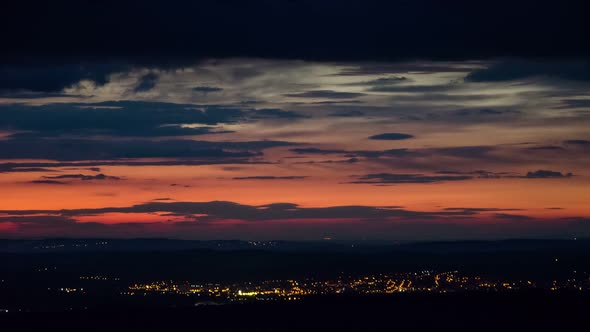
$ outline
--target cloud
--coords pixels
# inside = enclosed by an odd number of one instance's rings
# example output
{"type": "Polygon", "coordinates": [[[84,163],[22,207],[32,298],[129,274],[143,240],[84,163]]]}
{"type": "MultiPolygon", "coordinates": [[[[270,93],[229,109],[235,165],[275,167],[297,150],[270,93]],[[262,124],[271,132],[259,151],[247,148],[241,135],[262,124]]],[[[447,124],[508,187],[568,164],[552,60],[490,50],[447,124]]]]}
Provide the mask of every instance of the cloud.
{"type": "Polygon", "coordinates": [[[364,96],[364,93],[342,92],[330,90],[313,90],[300,93],[283,94],[287,97],[298,98],[315,98],[336,99],[350,99],[364,96]]]}
{"type": "Polygon", "coordinates": [[[11,135],[15,137],[50,137],[67,135],[82,136],[98,135],[147,137],[166,136],[185,136],[222,133],[228,132],[210,126],[214,125],[235,123],[241,121],[251,121],[255,119],[291,119],[303,116],[294,112],[277,109],[247,109],[206,105],[183,104],[160,102],[128,101],[110,101],[98,103],[59,103],[36,106],[19,104],[10,104],[0,105],[0,129],[25,131],[11,135]],[[194,127],[196,123],[202,125],[194,127]]]}
{"type": "Polygon", "coordinates": [[[46,215],[44,216],[0,216],[0,223],[8,223],[6,222],[21,224],[36,224],[50,226],[58,224],[74,224],[75,220],[67,217],[59,216],[46,215]]]}
{"type": "Polygon", "coordinates": [[[302,162],[296,162],[293,164],[351,164],[356,163],[360,161],[358,158],[352,157],[354,158],[350,158],[342,160],[330,160],[332,159],[327,160],[323,160],[317,161],[313,160],[302,162]]]}
{"type": "Polygon", "coordinates": [[[513,211],[522,211],[522,209],[508,208],[476,208],[454,207],[449,207],[451,208],[446,208],[443,210],[448,211],[459,211],[465,214],[477,214],[483,212],[492,212],[513,211]]]}
{"type": "Polygon", "coordinates": [[[443,110],[423,112],[413,112],[399,115],[399,119],[410,123],[423,122],[426,124],[438,124],[459,127],[478,125],[484,122],[492,124],[496,124],[504,126],[508,123],[520,120],[526,120],[526,113],[522,111],[512,109],[511,107],[505,107],[497,106],[493,108],[467,108],[443,110]]]}
{"type": "Polygon", "coordinates": [[[483,108],[481,109],[466,109],[458,110],[452,114],[461,117],[470,117],[479,118],[484,117],[488,119],[491,117],[497,116],[512,115],[517,115],[521,113],[515,110],[509,109],[487,108],[483,108]]]}
{"type": "Polygon", "coordinates": [[[474,70],[465,77],[465,80],[469,82],[495,82],[519,80],[534,78],[553,78],[576,81],[590,81],[590,62],[570,60],[566,61],[553,61],[547,60],[541,61],[517,59],[511,59],[496,62],[485,68],[474,70]]]}
{"type": "Polygon", "coordinates": [[[436,183],[452,181],[462,181],[476,179],[498,179],[509,178],[532,179],[555,178],[567,178],[573,176],[572,172],[564,174],[559,172],[544,170],[538,170],[533,172],[529,172],[523,176],[508,172],[501,172],[497,173],[481,170],[464,172],[462,171],[439,171],[434,173],[437,175],[411,174],[379,173],[368,174],[360,176],[356,176],[357,180],[347,183],[360,184],[368,184],[381,185],[396,184],[419,183],[436,183]]]}
{"type": "Polygon", "coordinates": [[[53,64],[40,62],[31,65],[21,64],[0,66],[0,90],[9,90],[16,91],[23,90],[50,93],[62,92],[65,88],[70,87],[83,80],[88,80],[99,86],[109,83],[110,75],[130,70],[130,66],[119,63],[67,63],[53,64]]]}
{"type": "Polygon", "coordinates": [[[159,77],[159,75],[153,72],[144,75],[138,80],[138,84],[135,87],[133,91],[136,93],[145,92],[152,90],[156,85],[158,81],[159,77]]]}
{"type": "Polygon", "coordinates": [[[192,88],[192,91],[203,93],[212,93],[219,92],[223,91],[223,89],[219,87],[211,86],[197,86],[192,88]]]}
{"type": "MultiPolygon", "coordinates": [[[[298,145],[294,143],[275,141],[222,142],[183,140],[163,140],[159,141],[137,140],[129,140],[119,141],[115,144],[109,141],[101,140],[77,139],[12,139],[8,140],[0,140],[0,159],[41,159],[61,161],[92,160],[109,160],[143,158],[182,158],[205,159],[215,159],[219,162],[225,162],[245,160],[254,157],[262,156],[261,150],[273,147],[298,145]]],[[[86,166],[95,166],[101,164],[95,163],[86,166]]]]}
{"type": "MultiPolygon", "coordinates": [[[[467,165],[475,169],[480,168],[503,169],[533,167],[537,165],[545,165],[550,166],[554,157],[567,158],[585,163],[587,152],[583,145],[575,145],[583,148],[568,147],[564,148],[548,148],[544,146],[539,149],[532,149],[528,146],[505,144],[494,145],[465,146],[422,148],[404,148],[385,150],[350,150],[334,148],[323,148],[310,146],[293,148],[289,150],[297,155],[312,156],[316,155],[327,156],[335,155],[344,157],[360,159],[364,165],[381,166],[387,169],[396,169],[413,170],[409,173],[419,172],[460,171],[467,165]]],[[[487,173],[477,174],[463,174],[481,177],[495,178],[500,177],[505,178],[523,176],[513,172],[506,174],[499,172],[487,171],[487,173]]],[[[385,169],[380,167],[379,172],[385,169]]]]}
{"type": "Polygon", "coordinates": [[[32,100],[37,99],[39,100],[47,98],[73,98],[71,99],[77,98],[81,98],[84,96],[79,95],[57,92],[40,92],[36,91],[14,90],[0,90],[0,98],[21,99],[30,99],[32,100]]]}
{"type": "Polygon", "coordinates": [[[365,116],[365,113],[361,111],[357,110],[353,110],[349,111],[342,111],[329,114],[330,116],[337,117],[360,117],[365,116]]]}
{"type": "Polygon", "coordinates": [[[498,238],[517,237],[558,237],[571,238],[571,234],[590,234],[588,218],[538,219],[522,214],[505,213],[517,210],[490,207],[482,208],[449,208],[438,211],[416,211],[404,209],[398,206],[381,207],[375,206],[333,206],[313,208],[302,207],[296,204],[278,202],[262,205],[248,205],[224,201],[198,202],[152,202],[130,206],[83,209],[43,210],[0,210],[0,223],[9,223],[11,231],[5,232],[6,237],[28,238],[33,237],[114,237],[163,236],[177,238],[217,239],[221,236],[245,236],[254,238],[295,239],[318,239],[329,229],[341,238],[359,239],[366,236],[379,239],[401,240],[498,238]],[[109,218],[109,214],[128,214],[136,218],[134,222],[115,223],[113,219],[108,223],[81,221],[86,216],[109,218]],[[150,214],[150,222],[141,219],[145,214],[150,214]],[[162,221],[153,221],[153,215],[161,216],[162,221]],[[503,220],[500,223],[480,221],[503,220]]]}
{"type": "Polygon", "coordinates": [[[571,173],[563,173],[555,171],[545,170],[540,170],[528,172],[526,175],[519,175],[513,172],[493,172],[482,170],[478,170],[474,171],[440,171],[436,172],[437,174],[460,175],[471,175],[478,178],[487,179],[514,178],[527,179],[550,178],[566,178],[574,175],[571,173]]]}
{"type": "Polygon", "coordinates": [[[515,173],[507,172],[495,172],[483,170],[477,170],[473,171],[439,171],[435,172],[436,174],[455,175],[466,175],[473,176],[478,178],[487,179],[494,179],[510,177],[515,177],[515,173]]]}
{"type": "Polygon", "coordinates": [[[352,154],[347,154],[347,156],[356,157],[376,158],[385,157],[410,157],[414,153],[412,150],[404,148],[397,149],[392,149],[379,151],[367,150],[363,150],[353,151],[352,154]]]}
{"type": "Polygon", "coordinates": [[[289,104],[298,106],[301,105],[307,106],[320,105],[328,106],[339,105],[343,105],[360,104],[364,104],[364,101],[358,100],[344,99],[342,100],[330,100],[316,101],[296,102],[292,102],[289,104]]]}
{"type": "Polygon", "coordinates": [[[590,99],[566,99],[561,102],[565,104],[565,108],[590,108],[590,99]]]}
{"type": "Polygon", "coordinates": [[[480,158],[482,159],[490,156],[490,154],[498,149],[496,146],[456,146],[458,147],[439,148],[427,149],[423,149],[421,152],[437,154],[441,155],[471,159],[480,158]]]}
{"type": "Polygon", "coordinates": [[[305,118],[305,116],[296,112],[291,111],[287,111],[279,109],[258,109],[250,111],[246,114],[251,119],[290,119],[305,118]]]}
{"type": "Polygon", "coordinates": [[[565,150],[565,148],[560,146],[548,145],[544,146],[536,146],[527,148],[527,149],[532,150],[537,150],[554,151],[560,151],[565,150]]]}
{"type": "Polygon", "coordinates": [[[121,180],[121,178],[120,177],[112,176],[108,176],[104,174],[101,173],[96,175],[73,174],[65,174],[53,176],[43,176],[43,178],[48,179],[77,179],[85,181],[98,180],[121,180]]]}
{"type": "Polygon", "coordinates": [[[538,170],[536,171],[529,172],[526,174],[526,178],[564,178],[571,177],[574,175],[571,173],[567,173],[563,174],[563,173],[557,171],[545,170],[538,170]]]}
{"type": "Polygon", "coordinates": [[[363,82],[363,84],[373,86],[382,86],[395,85],[404,82],[410,81],[407,77],[403,76],[395,76],[391,77],[385,77],[365,82],[363,82]]]}
{"type": "Polygon", "coordinates": [[[7,163],[9,164],[0,164],[0,173],[8,173],[29,172],[49,172],[54,171],[48,168],[38,167],[24,167],[20,166],[17,164],[13,164],[7,163]]]}
{"type": "Polygon", "coordinates": [[[392,184],[424,183],[435,183],[451,181],[461,181],[473,179],[473,176],[461,175],[435,175],[413,174],[376,173],[375,173],[361,176],[356,180],[348,183],[359,184],[373,184],[377,185],[392,184]]]}
{"type": "Polygon", "coordinates": [[[416,93],[444,93],[453,90],[455,90],[459,87],[456,85],[376,85],[378,86],[371,87],[368,91],[377,92],[393,92],[416,93]]]}
{"type": "Polygon", "coordinates": [[[54,180],[35,180],[30,182],[30,183],[37,184],[51,184],[64,185],[68,183],[66,182],[58,181],[54,180]]]}
{"type": "Polygon", "coordinates": [[[584,147],[590,147],[590,140],[586,140],[577,139],[573,140],[568,140],[564,141],[564,144],[569,145],[579,146],[584,147]]]}
{"type": "Polygon", "coordinates": [[[223,134],[232,133],[232,131],[220,130],[214,127],[186,127],[179,125],[162,125],[164,126],[149,128],[135,128],[131,127],[128,129],[123,128],[111,129],[97,129],[91,130],[77,129],[73,129],[65,131],[46,131],[24,132],[20,132],[12,134],[8,137],[15,139],[53,138],[66,137],[102,136],[125,137],[139,137],[143,138],[158,137],[185,136],[192,136],[216,134],[223,134]]]}
{"type": "Polygon", "coordinates": [[[330,149],[310,148],[295,148],[293,149],[289,150],[298,154],[319,154],[323,155],[332,154],[337,154],[352,153],[352,152],[344,150],[336,149],[330,149]]]}
{"type": "Polygon", "coordinates": [[[87,181],[104,180],[117,181],[122,179],[120,177],[112,176],[108,176],[101,173],[96,175],[72,174],[63,174],[52,176],[43,176],[42,179],[38,180],[31,181],[30,183],[39,184],[55,184],[62,185],[72,183],[70,182],[66,182],[62,180],[76,180],[87,181]]]}
{"type": "Polygon", "coordinates": [[[60,103],[35,106],[19,104],[0,105],[0,128],[38,132],[47,135],[56,135],[88,131],[92,134],[115,135],[129,136],[135,133],[139,135],[164,135],[173,131],[174,135],[198,134],[201,129],[181,128],[179,124],[198,124],[211,125],[236,122],[244,116],[243,110],[235,108],[224,108],[213,106],[200,107],[196,105],[159,102],[125,101],[111,101],[107,102],[85,104],[81,103],[60,103]]]}
{"type": "Polygon", "coordinates": [[[415,137],[412,135],[400,133],[382,133],[384,134],[379,134],[368,137],[369,139],[376,140],[403,140],[413,138],[415,137]]]}
{"type": "Polygon", "coordinates": [[[264,221],[268,220],[309,219],[362,219],[399,218],[420,219],[441,218],[457,216],[473,215],[474,211],[445,211],[425,212],[406,210],[396,207],[352,206],[338,206],[311,208],[305,208],[293,203],[284,203],[278,202],[262,205],[246,205],[233,202],[223,201],[197,202],[151,202],[125,207],[112,207],[85,209],[39,210],[0,210],[0,215],[22,216],[43,214],[50,215],[57,215],[73,219],[84,216],[92,216],[111,213],[166,213],[171,216],[192,216],[196,219],[204,221],[227,220],[264,221]]]}
{"type": "Polygon", "coordinates": [[[245,177],[235,177],[232,179],[237,180],[299,180],[307,178],[307,176],[247,176],[245,177]]]}
{"type": "MultiPolygon", "coordinates": [[[[407,61],[387,62],[373,62],[371,63],[361,62],[354,66],[346,67],[336,74],[336,76],[356,76],[392,74],[403,75],[411,73],[425,73],[429,72],[450,73],[468,73],[473,70],[469,66],[459,65],[457,63],[440,61],[407,61]]],[[[372,81],[373,85],[389,85],[396,81],[394,77],[393,81],[386,79],[382,81],[379,79],[372,81]],[[388,84],[381,84],[386,82],[388,84]]],[[[407,82],[411,79],[406,80],[400,80],[399,83],[407,82]]],[[[370,82],[362,82],[365,84],[370,82]]]]}
{"type": "Polygon", "coordinates": [[[529,216],[505,213],[496,213],[492,215],[494,216],[492,217],[502,220],[507,220],[512,222],[519,221],[530,221],[534,220],[534,218],[529,216]]]}
{"type": "Polygon", "coordinates": [[[299,154],[317,154],[321,155],[340,154],[351,157],[358,157],[377,158],[387,156],[393,157],[406,156],[411,153],[410,150],[403,148],[398,149],[382,150],[353,150],[331,149],[324,149],[316,148],[310,147],[312,148],[298,148],[290,149],[290,151],[299,154]]]}
{"type": "Polygon", "coordinates": [[[131,167],[150,166],[189,166],[210,165],[233,164],[269,164],[270,162],[258,160],[253,160],[250,158],[209,158],[187,159],[183,159],[173,160],[130,160],[126,159],[120,160],[104,160],[80,161],[44,162],[13,162],[0,164],[0,173],[18,172],[22,169],[26,172],[50,172],[55,171],[54,168],[71,167],[108,166],[127,166],[131,167]]]}
{"type": "MultiPolygon", "coordinates": [[[[389,77],[382,77],[377,79],[366,81],[348,83],[345,85],[354,86],[368,86],[372,88],[384,87],[396,85],[406,82],[411,82],[412,80],[404,76],[391,76],[389,77]]],[[[337,76],[357,76],[357,73],[355,70],[348,68],[346,71],[338,73],[337,76]]],[[[383,73],[376,72],[372,73],[366,73],[369,74],[384,74],[388,72],[386,71],[383,73]]],[[[358,75],[363,75],[364,73],[359,70],[358,75]]]]}

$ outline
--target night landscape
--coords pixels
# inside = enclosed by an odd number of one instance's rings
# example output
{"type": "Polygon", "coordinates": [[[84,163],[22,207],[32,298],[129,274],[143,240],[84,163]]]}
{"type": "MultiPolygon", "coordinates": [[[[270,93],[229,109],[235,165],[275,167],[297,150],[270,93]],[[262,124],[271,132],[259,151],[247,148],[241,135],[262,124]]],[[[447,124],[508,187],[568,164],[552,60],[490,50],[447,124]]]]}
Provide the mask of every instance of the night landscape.
{"type": "Polygon", "coordinates": [[[588,11],[583,1],[396,1],[352,0],[86,1],[62,0],[43,2],[24,0],[3,5],[0,77],[0,331],[519,331],[586,331],[590,292],[590,57],[588,11]]]}

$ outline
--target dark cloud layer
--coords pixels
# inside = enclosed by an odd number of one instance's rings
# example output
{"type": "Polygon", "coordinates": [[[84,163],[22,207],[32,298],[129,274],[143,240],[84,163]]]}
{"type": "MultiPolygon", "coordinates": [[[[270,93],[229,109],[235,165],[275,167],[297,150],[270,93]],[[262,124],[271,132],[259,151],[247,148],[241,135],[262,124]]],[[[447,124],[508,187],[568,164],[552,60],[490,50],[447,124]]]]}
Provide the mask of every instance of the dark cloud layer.
{"type": "Polygon", "coordinates": [[[449,208],[438,211],[411,211],[399,207],[349,206],[336,206],[317,208],[305,208],[292,203],[277,203],[255,206],[223,201],[201,202],[151,202],[125,207],[111,207],[91,209],[57,210],[0,210],[0,224],[6,223],[13,229],[12,234],[19,236],[25,235],[46,236],[111,236],[115,237],[146,236],[166,236],[186,238],[218,238],[220,234],[248,234],[255,237],[265,237],[265,231],[274,228],[278,232],[272,233],[274,238],[292,238],[293,232],[297,233],[294,238],[306,234],[306,238],[316,238],[325,232],[326,227],[344,237],[358,239],[360,225],[364,234],[383,239],[415,239],[504,238],[508,236],[518,236],[525,233],[531,236],[571,238],[572,234],[579,236],[590,234],[590,224],[587,218],[568,218],[556,220],[536,219],[526,215],[510,213],[518,210],[494,207],[478,208],[449,208]],[[157,222],[141,220],[141,216],[134,222],[115,224],[105,224],[97,222],[76,221],[84,216],[98,216],[109,213],[123,213],[134,214],[141,213],[158,214],[164,218],[180,217],[184,220],[174,222],[170,219],[157,222]],[[216,221],[239,220],[245,222],[234,226],[222,226],[222,233],[216,232],[216,221]],[[351,221],[335,224],[325,224],[322,220],[334,220],[351,221]],[[502,220],[502,223],[487,223],[475,222],[480,219],[489,220],[502,220]],[[311,219],[314,223],[292,223],[288,221],[311,219]]]}
{"type": "Polygon", "coordinates": [[[474,171],[439,171],[435,172],[436,174],[453,175],[468,175],[474,177],[486,179],[493,179],[511,177],[516,177],[515,173],[507,172],[495,172],[484,170],[476,170],[474,171]]]}
{"type": "Polygon", "coordinates": [[[52,176],[43,176],[43,178],[48,179],[61,179],[59,180],[68,179],[78,179],[83,181],[100,180],[121,180],[121,178],[120,177],[112,176],[108,176],[104,174],[101,173],[96,175],[73,174],[64,174],[52,176]]]}
{"type": "Polygon", "coordinates": [[[123,180],[119,177],[113,176],[108,176],[102,173],[95,175],[73,174],[64,174],[52,176],[43,176],[41,179],[37,180],[30,181],[30,183],[37,184],[51,184],[64,185],[72,182],[67,180],[93,181],[96,180],[102,181],[105,180],[116,181],[123,180]]]}
{"type": "Polygon", "coordinates": [[[196,141],[188,140],[167,140],[159,141],[137,140],[125,140],[114,143],[109,141],[81,139],[13,139],[0,141],[0,159],[40,159],[64,161],[87,160],[110,160],[140,158],[182,158],[205,159],[216,159],[220,162],[238,161],[263,155],[260,150],[273,147],[296,145],[293,143],[274,141],[227,142],[196,141]]]}
{"type": "Polygon", "coordinates": [[[286,97],[303,98],[315,98],[336,99],[348,99],[360,97],[366,95],[362,93],[343,92],[328,90],[312,90],[308,91],[299,93],[285,94],[286,97]]]}
{"type": "Polygon", "coordinates": [[[307,178],[307,176],[247,176],[245,177],[235,177],[232,179],[237,180],[299,180],[307,178]]]}
{"type": "Polygon", "coordinates": [[[92,135],[133,136],[139,137],[170,136],[185,136],[227,132],[209,126],[242,121],[252,121],[258,119],[291,119],[301,117],[298,113],[276,109],[248,109],[221,107],[214,105],[199,105],[158,102],[126,101],[111,101],[87,104],[77,103],[60,103],[35,106],[20,104],[0,105],[0,129],[26,131],[14,134],[13,137],[49,137],[65,135],[87,136],[92,135]],[[203,125],[200,127],[187,127],[182,124],[203,125]]]}
{"type": "Polygon", "coordinates": [[[360,176],[357,180],[356,180],[349,183],[360,184],[377,184],[381,185],[386,184],[397,184],[420,183],[434,183],[450,181],[460,181],[473,179],[473,176],[461,175],[436,175],[412,174],[377,173],[360,176]]]}
{"type": "Polygon", "coordinates": [[[39,167],[33,166],[34,167],[24,166],[17,164],[6,163],[4,164],[0,164],[0,173],[6,173],[27,172],[51,172],[52,170],[48,168],[39,167]]]}
{"type": "MultiPolygon", "coordinates": [[[[64,0],[42,3],[30,0],[9,1],[2,10],[9,14],[0,21],[0,29],[6,32],[3,36],[3,51],[0,55],[0,90],[57,93],[83,80],[89,80],[100,86],[108,82],[112,74],[129,72],[139,68],[167,70],[189,67],[206,58],[250,57],[335,61],[363,61],[368,63],[365,68],[373,66],[370,62],[425,59],[445,60],[486,59],[504,56],[558,58],[587,57],[590,53],[584,33],[590,29],[583,1],[518,1],[498,0],[481,3],[463,0],[443,4],[435,0],[400,1],[360,0],[295,1],[287,0],[257,0],[248,2],[207,0],[198,2],[153,0],[125,3],[109,0],[98,3],[64,0]]],[[[474,81],[508,80],[540,74],[578,80],[588,80],[588,66],[566,65],[562,71],[550,64],[541,64],[520,66],[508,61],[471,74],[468,79],[474,81]]],[[[146,74],[135,88],[136,92],[148,91],[155,86],[157,79],[154,74],[146,74]]],[[[374,82],[376,89],[389,87],[397,81],[396,77],[374,82]]],[[[252,75],[253,69],[238,69],[235,78],[252,75]]],[[[215,87],[196,87],[195,92],[217,92],[215,87]]],[[[333,94],[319,98],[351,98],[355,97],[333,94]]]]}
{"type": "Polygon", "coordinates": [[[134,89],[134,92],[144,92],[152,90],[156,85],[158,81],[159,77],[157,74],[152,72],[147,74],[143,76],[139,79],[138,83],[134,89]]]}
{"type": "Polygon", "coordinates": [[[456,85],[377,85],[370,88],[369,91],[378,92],[392,92],[415,93],[445,93],[449,91],[457,89],[456,85]]]}
{"type": "Polygon", "coordinates": [[[0,105],[0,127],[8,129],[35,131],[60,134],[70,131],[93,130],[107,134],[111,133],[118,134],[136,131],[147,134],[151,130],[157,131],[166,125],[190,123],[213,125],[226,122],[233,122],[243,117],[244,111],[234,108],[205,107],[201,108],[195,105],[154,102],[124,101],[110,101],[100,103],[88,104],[74,103],[52,104],[33,106],[18,104],[0,105]]]}
{"type": "MultiPolygon", "coordinates": [[[[557,56],[588,55],[589,48],[583,37],[588,28],[583,1],[515,1],[501,0],[478,2],[463,0],[442,3],[434,0],[399,1],[359,0],[297,1],[285,0],[265,1],[213,1],[147,0],[140,3],[106,0],[99,3],[64,0],[44,3],[28,0],[8,2],[3,11],[9,13],[0,23],[0,29],[7,32],[3,39],[4,58],[14,59],[18,56],[39,54],[44,57],[124,57],[146,63],[155,62],[154,58],[163,56],[192,57],[224,57],[239,56],[336,60],[381,60],[405,58],[464,58],[500,56],[557,56]]],[[[169,61],[160,60],[164,66],[169,61]]]]}
{"type": "Polygon", "coordinates": [[[529,172],[526,174],[526,178],[559,178],[570,177],[574,175],[572,173],[568,173],[564,174],[560,172],[556,171],[546,170],[539,170],[535,171],[529,172]]]}
{"type": "Polygon", "coordinates": [[[468,74],[465,80],[472,82],[490,82],[507,81],[534,78],[554,78],[578,81],[590,81],[590,61],[554,61],[548,60],[540,61],[516,59],[499,61],[486,68],[476,70],[468,74]]]}
{"type": "Polygon", "coordinates": [[[476,211],[451,211],[425,212],[406,210],[396,207],[348,206],[338,206],[314,208],[305,208],[292,203],[278,203],[256,206],[224,201],[198,202],[155,202],[150,202],[127,207],[110,207],[91,209],[52,210],[8,210],[0,211],[0,215],[3,214],[17,216],[23,216],[36,214],[57,215],[74,219],[77,217],[110,213],[167,213],[171,216],[192,216],[196,219],[203,221],[210,221],[227,219],[253,221],[300,219],[331,219],[335,218],[372,219],[398,218],[419,219],[442,218],[452,216],[460,216],[473,215],[476,211]]]}
{"type": "Polygon", "coordinates": [[[37,172],[52,172],[59,168],[65,167],[72,168],[81,168],[86,167],[97,168],[93,166],[186,166],[212,165],[231,164],[269,164],[270,162],[258,160],[253,160],[250,158],[218,158],[207,158],[202,157],[189,159],[185,158],[171,160],[140,160],[142,161],[122,159],[124,160],[102,160],[76,161],[46,162],[12,162],[0,164],[0,173],[37,172]]]}
{"type": "Polygon", "coordinates": [[[366,85],[374,87],[383,86],[387,86],[396,85],[405,82],[410,81],[407,77],[401,76],[395,76],[391,77],[385,77],[365,82],[363,82],[359,85],[366,85]]]}
{"type": "Polygon", "coordinates": [[[248,117],[255,120],[266,119],[291,119],[305,118],[306,116],[293,111],[288,111],[280,109],[272,109],[260,109],[252,110],[248,113],[248,117]]]}
{"type": "Polygon", "coordinates": [[[66,182],[54,180],[34,180],[29,183],[38,184],[49,184],[64,185],[68,183],[66,182]]]}
{"type": "Polygon", "coordinates": [[[356,162],[365,162],[385,166],[394,169],[412,169],[411,173],[418,171],[446,175],[466,175],[481,178],[516,178],[526,176],[519,172],[470,171],[462,171],[466,165],[470,165],[474,168],[492,168],[501,167],[501,169],[530,167],[531,163],[539,165],[549,165],[548,161],[552,158],[558,158],[583,161],[587,160],[588,146],[583,143],[584,140],[575,140],[580,142],[555,147],[549,146],[530,147],[529,144],[477,146],[463,146],[432,148],[402,148],[386,150],[360,150],[328,149],[313,147],[297,147],[289,150],[298,155],[313,156],[317,155],[326,156],[336,155],[351,158],[356,162]]]}
{"type": "Polygon", "coordinates": [[[413,174],[378,173],[368,174],[360,176],[356,176],[357,180],[348,183],[357,184],[373,184],[377,185],[419,183],[437,183],[451,181],[460,181],[476,179],[500,179],[509,178],[532,179],[563,178],[573,177],[572,173],[564,173],[556,171],[544,170],[531,171],[524,175],[518,175],[514,173],[506,172],[491,172],[483,170],[477,170],[475,171],[436,171],[435,175],[413,174]]]}
{"type": "Polygon", "coordinates": [[[330,114],[330,116],[337,117],[346,117],[344,118],[351,117],[361,117],[365,116],[365,113],[361,111],[357,110],[352,110],[350,111],[341,111],[330,114]]]}
{"type": "Polygon", "coordinates": [[[590,108],[590,99],[566,99],[561,102],[565,104],[564,108],[580,108],[585,109],[590,108]]]}
{"type": "Polygon", "coordinates": [[[297,154],[322,155],[328,155],[335,154],[344,155],[350,157],[358,157],[377,158],[387,156],[396,156],[400,157],[403,156],[407,156],[411,153],[410,150],[404,148],[387,150],[353,150],[331,149],[327,149],[315,148],[312,147],[308,148],[296,148],[289,150],[297,154]]]}
{"type": "Polygon", "coordinates": [[[584,140],[579,139],[575,140],[567,140],[563,142],[567,145],[570,145],[586,147],[590,147],[590,140],[584,140]]]}
{"type": "Polygon", "coordinates": [[[17,64],[0,65],[0,91],[4,90],[17,91],[22,90],[35,91],[49,93],[55,93],[60,92],[64,89],[72,86],[83,80],[88,80],[99,86],[106,84],[109,80],[110,75],[115,73],[127,71],[131,68],[123,63],[102,63],[98,62],[88,63],[72,63],[46,64],[40,61],[29,65],[17,64]]]}
{"type": "Polygon", "coordinates": [[[414,138],[414,136],[409,134],[397,133],[382,133],[384,134],[380,134],[374,135],[369,137],[369,139],[376,140],[403,140],[407,139],[414,138]]]}
{"type": "Polygon", "coordinates": [[[437,148],[413,149],[413,150],[404,148],[387,150],[349,150],[331,149],[309,148],[297,148],[291,149],[291,151],[300,154],[320,154],[324,155],[333,154],[343,154],[349,156],[359,156],[371,158],[375,158],[388,156],[393,157],[407,157],[416,156],[414,157],[441,155],[462,158],[472,158],[474,159],[487,157],[498,148],[494,146],[457,146],[459,147],[437,148]]]}
{"type": "Polygon", "coordinates": [[[198,87],[193,87],[192,90],[196,92],[207,93],[219,92],[223,91],[223,89],[219,87],[209,86],[196,86],[198,87]]]}

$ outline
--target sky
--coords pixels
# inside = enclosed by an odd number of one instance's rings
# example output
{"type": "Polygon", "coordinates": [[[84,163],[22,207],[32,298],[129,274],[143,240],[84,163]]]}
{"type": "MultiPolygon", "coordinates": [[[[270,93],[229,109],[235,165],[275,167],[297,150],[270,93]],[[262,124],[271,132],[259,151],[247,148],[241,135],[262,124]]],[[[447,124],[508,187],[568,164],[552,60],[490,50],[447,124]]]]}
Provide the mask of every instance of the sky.
{"type": "Polygon", "coordinates": [[[278,240],[367,240],[412,241],[523,238],[578,238],[590,236],[590,66],[588,45],[582,41],[589,28],[575,2],[482,2],[478,6],[460,0],[443,5],[436,1],[253,1],[252,3],[208,0],[198,4],[155,1],[119,4],[59,1],[33,6],[25,2],[11,6],[12,15],[0,28],[8,33],[0,63],[0,238],[84,237],[278,240]]]}

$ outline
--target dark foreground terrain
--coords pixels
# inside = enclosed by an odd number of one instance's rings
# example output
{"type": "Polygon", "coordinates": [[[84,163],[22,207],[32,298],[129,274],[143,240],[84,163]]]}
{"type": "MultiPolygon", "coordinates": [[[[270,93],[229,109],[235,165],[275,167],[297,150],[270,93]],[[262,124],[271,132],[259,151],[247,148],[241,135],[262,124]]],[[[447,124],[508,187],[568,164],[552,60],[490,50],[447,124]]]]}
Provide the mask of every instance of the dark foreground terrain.
{"type": "Polygon", "coordinates": [[[403,294],[391,296],[335,297],[311,298],[295,303],[260,304],[256,303],[170,309],[121,310],[117,309],[90,312],[32,313],[7,313],[0,315],[0,325],[3,331],[317,331],[541,331],[587,331],[590,296],[586,294],[531,292],[532,293],[488,294],[477,293],[469,294],[403,294]]]}
{"type": "Polygon", "coordinates": [[[590,324],[590,240],[554,240],[365,245],[346,243],[326,244],[305,243],[183,242],[163,240],[136,241],[87,240],[46,240],[42,241],[0,241],[0,331],[327,331],[588,331],[590,324]],[[279,287],[264,281],[279,280],[286,293],[269,294],[264,292],[279,287]],[[316,293],[304,293],[316,288],[307,278],[322,281],[316,293]]]}

